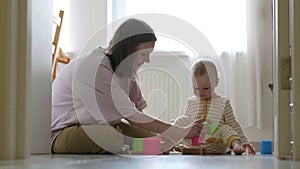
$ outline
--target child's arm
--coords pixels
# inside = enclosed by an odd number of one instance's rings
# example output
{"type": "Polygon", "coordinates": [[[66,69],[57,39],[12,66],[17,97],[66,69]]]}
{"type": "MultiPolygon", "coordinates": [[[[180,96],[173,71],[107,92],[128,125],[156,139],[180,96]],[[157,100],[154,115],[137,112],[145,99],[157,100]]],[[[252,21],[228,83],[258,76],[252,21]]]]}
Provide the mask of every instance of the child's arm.
{"type": "Polygon", "coordinates": [[[244,133],[239,123],[236,119],[233,113],[233,109],[232,108],[229,100],[226,101],[226,102],[224,114],[224,120],[226,124],[227,124],[235,130],[238,134],[241,140],[242,145],[250,155],[255,155],[255,150],[253,146],[248,142],[247,138],[244,133]]]}
{"type": "Polygon", "coordinates": [[[238,134],[241,140],[242,145],[250,155],[255,155],[255,150],[253,146],[249,143],[247,137],[246,137],[240,124],[236,119],[233,113],[233,111],[229,99],[227,102],[226,100],[224,115],[224,120],[226,124],[227,124],[235,130],[238,134]]]}
{"type": "Polygon", "coordinates": [[[248,143],[248,141],[239,123],[236,119],[236,118],[233,113],[233,109],[232,108],[229,100],[227,100],[225,104],[224,115],[224,119],[225,123],[234,129],[238,134],[241,140],[242,144],[247,143],[248,143]]]}

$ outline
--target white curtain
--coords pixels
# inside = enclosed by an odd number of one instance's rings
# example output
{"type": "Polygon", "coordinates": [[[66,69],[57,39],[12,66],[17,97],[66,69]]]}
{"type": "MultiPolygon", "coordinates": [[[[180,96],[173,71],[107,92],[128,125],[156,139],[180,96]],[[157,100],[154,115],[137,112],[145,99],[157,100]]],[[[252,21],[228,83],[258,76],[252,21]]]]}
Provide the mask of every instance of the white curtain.
{"type": "MultiPolygon", "coordinates": [[[[146,1],[140,0],[126,0],[124,11],[119,8],[117,12],[113,7],[113,19],[119,19],[122,15],[127,16],[144,13],[158,13],[172,15],[187,21],[197,27],[209,40],[216,51],[216,56],[207,56],[216,60],[220,76],[220,83],[217,92],[230,98],[236,117],[243,127],[252,127],[260,129],[262,126],[261,118],[262,120],[262,61],[266,54],[265,50],[266,45],[270,45],[271,41],[264,38],[264,32],[273,30],[267,26],[272,26],[271,5],[271,0],[185,0],[186,1],[166,0],[163,1],[159,0],[146,1]]],[[[167,50],[186,50],[175,43],[171,44],[163,40],[164,36],[160,42],[159,36],[158,41],[159,48],[167,50]]],[[[114,6],[118,6],[118,1],[114,1],[114,6]]]]}
{"type": "Polygon", "coordinates": [[[243,127],[255,127],[261,130],[262,126],[262,106],[263,82],[262,69],[264,65],[262,63],[265,58],[272,55],[271,50],[267,51],[268,46],[271,46],[272,40],[266,35],[272,31],[272,27],[271,0],[247,0],[247,48],[246,52],[232,51],[223,52],[220,56],[221,61],[224,69],[225,75],[227,94],[231,101],[237,117],[243,127]]]}

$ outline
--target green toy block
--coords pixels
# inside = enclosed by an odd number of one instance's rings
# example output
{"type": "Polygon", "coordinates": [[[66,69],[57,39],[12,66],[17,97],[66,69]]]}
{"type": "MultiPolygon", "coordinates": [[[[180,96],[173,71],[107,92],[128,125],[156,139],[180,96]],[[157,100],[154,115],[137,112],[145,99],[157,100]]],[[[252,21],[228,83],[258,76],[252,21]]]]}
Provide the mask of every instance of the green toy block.
{"type": "Polygon", "coordinates": [[[143,145],[144,139],[142,138],[133,138],[132,150],[135,151],[143,151],[143,145]]]}

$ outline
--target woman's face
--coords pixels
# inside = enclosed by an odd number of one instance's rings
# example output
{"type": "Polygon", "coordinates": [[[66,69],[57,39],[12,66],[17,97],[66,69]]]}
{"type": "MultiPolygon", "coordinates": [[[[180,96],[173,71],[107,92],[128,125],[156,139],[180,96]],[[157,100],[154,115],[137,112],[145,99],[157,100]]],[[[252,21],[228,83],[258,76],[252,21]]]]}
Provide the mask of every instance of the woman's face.
{"type": "Polygon", "coordinates": [[[137,46],[133,61],[133,69],[135,73],[145,62],[148,63],[150,62],[150,55],[153,51],[154,45],[155,47],[155,43],[154,41],[150,41],[148,42],[142,43],[137,46]]]}

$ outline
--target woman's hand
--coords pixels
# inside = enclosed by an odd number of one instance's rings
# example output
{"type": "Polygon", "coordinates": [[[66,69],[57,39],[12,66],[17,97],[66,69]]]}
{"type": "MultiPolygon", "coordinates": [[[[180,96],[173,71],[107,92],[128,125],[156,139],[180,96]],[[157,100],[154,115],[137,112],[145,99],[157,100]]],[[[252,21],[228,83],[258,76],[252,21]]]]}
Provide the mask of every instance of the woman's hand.
{"type": "Polygon", "coordinates": [[[199,136],[202,130],[203,126],[203,124],[202,123],[206,120],[204,119],[198,119],[200,120],[196,120],[188,126],[185,127],[186,133],[187,133],[185,137],[183,138],[188,139],[190,139],[194,137],[195,136],[199,136]]]}
{"type": "Polygon", "coordinates": [[[202,122],[204,122],[204,120],[202,118],[201,120],[197,120],[185,127],[181,127],[175,126],[174,125],[165,132],[163,133],[159,136],[161,139],[163,143],[161,144],[162,152],[166,152],[170,150],[170,149],[178,144],[180,140],[185,139],[190,139],[194,137],[195,136],[199,136],[203,126],[202,122]]]}

